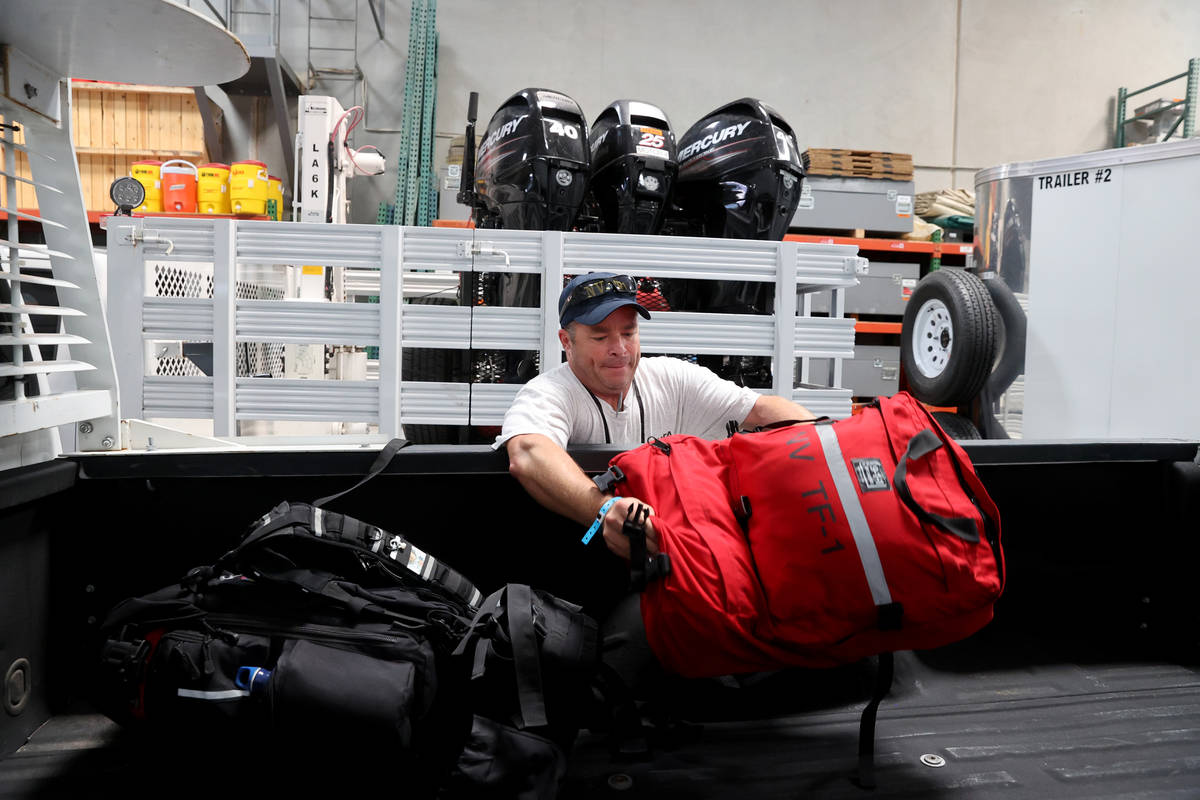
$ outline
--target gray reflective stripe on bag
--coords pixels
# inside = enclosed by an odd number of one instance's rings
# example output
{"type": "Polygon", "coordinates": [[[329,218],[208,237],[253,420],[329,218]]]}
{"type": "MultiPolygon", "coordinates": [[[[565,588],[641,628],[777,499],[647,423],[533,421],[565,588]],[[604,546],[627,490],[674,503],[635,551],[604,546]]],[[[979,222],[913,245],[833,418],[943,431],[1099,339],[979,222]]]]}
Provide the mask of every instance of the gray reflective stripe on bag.
{"type": "Polygon", "coordinates": [[[423,580],[440,587],[466,603],[471,611],[478,609],[483,597],[482,593],[462,574],[428,553],[414,546],[404,537],[345,515],[302,503],[284,503],[260,519],[258,527],[233,551],[225,555],[219,563],[228,563],[236,559],[239,554],[276,537],[310,534],[318,539],[364,550],[372,554],[381,561],[387,560],[402,566],[423,580]]]}
{"type": "Polygon", "coordinates": [[[899,603],[893,603],[891,594],[871,529],[856,492],[853,479],[846,464],[835,430],[831,425],[817,425],[815,429],[821,444],[823,453],[856,547],[873,600],[879,611],[879,627],[884,630],[899,628],[902,610],[899,603]]]}

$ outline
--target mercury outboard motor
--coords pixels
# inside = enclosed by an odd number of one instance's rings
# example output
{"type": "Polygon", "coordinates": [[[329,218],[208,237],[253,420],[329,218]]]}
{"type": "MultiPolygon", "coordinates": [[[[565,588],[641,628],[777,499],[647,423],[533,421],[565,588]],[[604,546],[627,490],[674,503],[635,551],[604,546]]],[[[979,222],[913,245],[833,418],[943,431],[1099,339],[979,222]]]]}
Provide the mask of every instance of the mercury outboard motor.
{"type": "Polygon", "coordinates": [[[691,224],[701,229],[701,235],[722,238],[782,240],[798,205],[804,171],[794,131],[773,108],[754,98],[743,98],[717,109],[693,125],[679,140],[679,173],[675,193],[677,205],[691,224]]]}
{"type": "Polygon", "coordinates": [[[613,102],[594,121],[590,137],[591,176],[589,186],[600,229],[605,232],[655,234],[659,232],[678,171],[676,142],[665,112],[656,106],[640,101],[624,99],[613,102]]]}
{"type": "Polygon", "coordinates": [[[567,95],[548,90],[528,88],[512,96],[493,115],[478,151],[476,164],[472,165],[475,178],[475,219],[477,227],[529,230],[570,230],[575,221],[586,195],[589,168],[588,127],[579,105],[567,95]]]}

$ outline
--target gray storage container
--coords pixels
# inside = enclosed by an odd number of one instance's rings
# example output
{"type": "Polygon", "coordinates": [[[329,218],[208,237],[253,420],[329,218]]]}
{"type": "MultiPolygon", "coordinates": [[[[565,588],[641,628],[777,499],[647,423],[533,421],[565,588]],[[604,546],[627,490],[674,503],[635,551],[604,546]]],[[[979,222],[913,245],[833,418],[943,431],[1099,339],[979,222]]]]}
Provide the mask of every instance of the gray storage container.
{"type": "Polygon", "coordinates": [[[834,229],[857,229],[894,233],[910,233],[913,229],[914,182],[866,178],[844,178],[820,176],[806,176],[803,181],[799,203],[791,224],[791,228],[834,229]]]}
{"type": "MultiPolygon", "coordinates": [[[[859,285],[845,290],[845,314],[873,314],[903,316],[907,300],[920,277],[920,263],[871,261],[868,275],[859,276],[859,285]]],[[[813,294],[812,311],[821,314],[829,312],[830,293],[813,294]]]]}
{"type": "Polygon", "coordinates": [[[899,389],[900,351],[898,346],[866,346],[856,345],[854,358],[843,361],[843,386],[852,390],[852,395],[857,397],[893,396],[899,389]]]}

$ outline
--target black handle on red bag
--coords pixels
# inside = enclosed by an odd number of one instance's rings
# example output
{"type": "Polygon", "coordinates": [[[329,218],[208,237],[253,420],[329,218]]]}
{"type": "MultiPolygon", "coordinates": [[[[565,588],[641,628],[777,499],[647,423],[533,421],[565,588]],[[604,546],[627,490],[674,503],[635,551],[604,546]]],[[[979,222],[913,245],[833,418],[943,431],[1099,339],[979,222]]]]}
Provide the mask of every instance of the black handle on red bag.
{"type": "Polygon", "coordinates": [[[903,502],[918,518],[966,541],[974,543],[979,542],[979,531],[974,519],[960,517],[945,517],[929,511],[920,505],[913,497],[907,483],[907,462],[925,457],[944,445],[941,440],[931,429],[925,429],[912,437],[895,470],[894,479],[897,493],[903,502]]]}

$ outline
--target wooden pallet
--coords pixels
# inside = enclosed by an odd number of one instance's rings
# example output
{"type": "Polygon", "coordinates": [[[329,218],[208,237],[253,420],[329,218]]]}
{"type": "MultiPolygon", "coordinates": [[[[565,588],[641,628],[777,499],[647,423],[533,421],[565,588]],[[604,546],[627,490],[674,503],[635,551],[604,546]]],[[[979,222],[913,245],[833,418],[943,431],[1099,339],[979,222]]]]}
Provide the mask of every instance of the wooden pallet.
{"type": "Polygon", "coordinates": [[[807,167],[805,172],[811,176],[838,177],[847,177],[903,181],[910,181],[914,178],[911,170],[903,171],[832,167],[833,168],[807,167]]]}
{"type": "Polygon", "coordinates": [[[911,154],[863,150],[815,148],[810,148],[803,152],[804,159],[817,159],[821,158],[836,159],[881,159],[893,161],[903,161],[912,162],[911,154]]]}
{"type": "Polygon", "coordinates": [[[810,148],[802,153],[802,160],[808,174],[818,176],[900,180],[913,180],[913,162],[910,154],[863,150],[810,148]]]}

